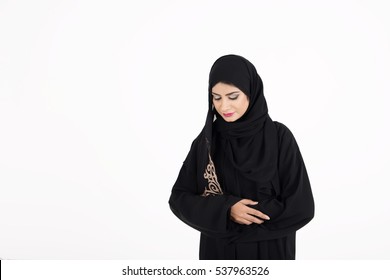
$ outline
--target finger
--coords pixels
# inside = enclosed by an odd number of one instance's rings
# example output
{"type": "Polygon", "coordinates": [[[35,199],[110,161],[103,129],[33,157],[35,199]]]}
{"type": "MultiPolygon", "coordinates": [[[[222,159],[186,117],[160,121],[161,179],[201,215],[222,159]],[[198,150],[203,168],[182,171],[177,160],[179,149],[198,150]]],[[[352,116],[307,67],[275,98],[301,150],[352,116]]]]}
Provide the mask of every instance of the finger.
{"type": "Polygon", "coordinates": [[[245,219],[251,222],[252,223],[261,224],[265,221],[263,220],[262,220],[256,217],[249,214],[248,214],[243,218],[245,219]]]}
{"type": "Polygon", "coordinates": [[[239,224],[245,225],[249,225],[253,223],[243,218],[239,218],[235,219],[237,218],[232,218],[233,221],[239,224]]]}
{"type": "Polygon", "coordinates": [[[267,215],[258,210],[254,209],[250,207],[246,206],[245,210],[244,208],[245,213],[258,217],[261,219],[266,220],[270,220],[270,217],[267,215]]]}
{"type": "Polygon", "coordinates": [[[251,211],[247,213],[252,215],[258,217],[261,219],[266,220],[270,220],[270,217],[267,215],[263,213],[262,212],[251,208],[251,211]]]}
{"type": "Polygon", "coordinates": [[[232,216],[232,220],[237,223],[239,224],[246,225],[250,225],[254,223],[259,224],[265,223],[264,222],[264,220],[258,219],[256,217],[249,215],[248,215],[244,217],[234,218],[232,216]]]}
{"type": "Polygon", "coordinates": [[[248,199],[244,199],[240,201],[242,204],[249,205],[254,205],[258,204],[258,202],[248,199]]]}
{"type": "Polygon", "coordinates": [[[241,222],[240,223],[245,225],[249,225],[253,223],[252,222],[248,220],[244,219],[239,221],[241,222]]]}

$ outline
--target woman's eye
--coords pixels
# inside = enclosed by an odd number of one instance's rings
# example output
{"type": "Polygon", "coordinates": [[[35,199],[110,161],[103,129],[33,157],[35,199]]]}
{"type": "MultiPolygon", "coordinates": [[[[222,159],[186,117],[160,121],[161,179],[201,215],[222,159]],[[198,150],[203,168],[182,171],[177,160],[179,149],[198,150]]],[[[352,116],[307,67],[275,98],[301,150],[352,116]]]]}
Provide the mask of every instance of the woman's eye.
{"type": "Polygon", "coordinates": [[[238,95],[234,96],[230,96],[229,99],[232,100],[236,100],[238,97],[238,95]]]}
{"type": "Polygon", "coordinates": [[[221,97],[213,96],[213,99],[217,101],[221,99],[221,97]]]}

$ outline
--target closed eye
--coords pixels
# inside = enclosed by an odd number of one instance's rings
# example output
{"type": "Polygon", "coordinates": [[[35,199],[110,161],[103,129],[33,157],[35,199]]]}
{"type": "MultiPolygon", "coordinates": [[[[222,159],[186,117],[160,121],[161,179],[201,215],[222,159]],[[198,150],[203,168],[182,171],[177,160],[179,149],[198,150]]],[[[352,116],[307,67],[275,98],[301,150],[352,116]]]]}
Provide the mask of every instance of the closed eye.
{"type": "MultiPolygon", "coordinates": [[[[230,100],[236,100],[239,96],[240,94],[236,92],[231,92],[233,93],[230,93],[226,95],[229,99],[230,100]]],[[[217,101],[222,99],[222,97],[220,95],[212,93],[214,94],[212,94],[213,100],[217,101]]]]}

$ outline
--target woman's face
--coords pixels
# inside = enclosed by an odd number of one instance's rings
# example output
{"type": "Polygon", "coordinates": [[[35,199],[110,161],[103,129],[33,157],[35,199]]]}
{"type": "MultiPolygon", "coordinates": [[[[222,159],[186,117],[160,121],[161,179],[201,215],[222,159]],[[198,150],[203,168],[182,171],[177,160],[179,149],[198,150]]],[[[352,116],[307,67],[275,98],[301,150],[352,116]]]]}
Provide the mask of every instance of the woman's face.
{"type": "Polygon", "coordinates": [[[213,104],[216,110],[221,117],[227,122],[233,122],[239,119],[246,111],[249,105],[249,100],[246,94],[236,87],[235,86],[219,82],[212,88],[212,92],[213,104]]]}

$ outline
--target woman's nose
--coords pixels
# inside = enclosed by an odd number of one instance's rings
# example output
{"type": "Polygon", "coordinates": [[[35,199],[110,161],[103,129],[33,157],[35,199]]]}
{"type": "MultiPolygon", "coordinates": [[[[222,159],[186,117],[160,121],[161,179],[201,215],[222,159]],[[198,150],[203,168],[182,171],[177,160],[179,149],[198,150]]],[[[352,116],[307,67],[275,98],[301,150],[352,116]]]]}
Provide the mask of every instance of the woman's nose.
{"type": "Polygon", "coordinates": [[[230,102],[227,100],[222,100],[221,106],[221,110],[224,111],[228,110],[229,108],[230,110],[230,102]]]}

